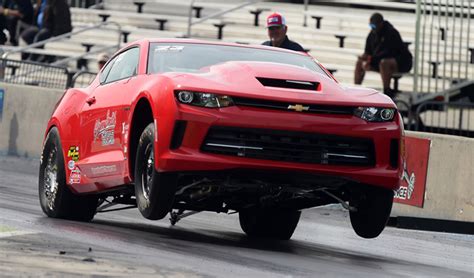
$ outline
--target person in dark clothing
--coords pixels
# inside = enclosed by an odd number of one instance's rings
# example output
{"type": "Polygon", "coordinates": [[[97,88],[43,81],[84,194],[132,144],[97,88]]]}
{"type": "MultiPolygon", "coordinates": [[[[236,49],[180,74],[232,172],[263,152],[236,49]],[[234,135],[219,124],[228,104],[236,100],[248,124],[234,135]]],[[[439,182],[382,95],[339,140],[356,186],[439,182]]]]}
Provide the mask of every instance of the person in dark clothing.
{"type": "MultiPolygon", "coordinates": [[[[17,27],[20,21],[27,25],[31,25],[33,20],[33,8],[32,4],[30,0],[7,0],[3,1],[0,1],[1,4],[0,9],[0,45],[4,45],[8,39],[3,32],[3,30],[8,30],[10,37],[10,44],[14,46],[18,46],[17,33],[17,27]]],[[[20,28],[20,32],[22,31],[20,28]]]]}
{"type": "Polygon", "coordinates": [[[278,47],[296,51],[305,51],[302,46],[295,42],[290,40],[286,34],[288,29],[285,19],[281,14],[277,13],[273,13],[267,17],[267,25],[268,35],[270,40],[262,43],[264,45],[278,47]]]}
{"type": "Polygon", "coordinates": [[[361,84],[364,78],[366,70],[380,72],[383,84],[384,93],[393,98],[397,92],[390,89],[390,81],[393,74],[397,72],[405,73],[410,71],[412,67],[412,55],[409,51],[407,45],[404,44],[398,31],[389,22],[384,20],[382,14],[375,13],[371,16],[369,25],[372,31],[368,35],[366,42],[365,50],[363,55],[359,56],[356,64],[354,80],[355,84],[361,84]]]}
{"type": "MultiPolygon", "coordinates": [[[[21,35],[22,39],[28,44],[32,44],[52,37],[61,35],[72,31],[71,16],[69,7],[65,0],[40,0],[37,15],[37,26],[33,26],[24,31],[21,35]]],[[[37,55],[31,55],[30,60],[37,60],[37,55]]]]}

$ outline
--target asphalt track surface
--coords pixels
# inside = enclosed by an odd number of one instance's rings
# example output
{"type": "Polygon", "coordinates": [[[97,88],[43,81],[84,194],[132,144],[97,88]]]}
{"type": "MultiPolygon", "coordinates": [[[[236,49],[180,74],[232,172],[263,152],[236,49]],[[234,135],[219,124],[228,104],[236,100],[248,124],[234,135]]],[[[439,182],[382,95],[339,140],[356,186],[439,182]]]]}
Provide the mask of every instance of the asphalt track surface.
{"type": "Polygon", "coordinates": [[[201,213],[182,220],[172,228],[168,220],[150,221],[143,218],[136,209],[98,214],[91,223],[84,223],[47,218],[41,211],[37,195],[37,183],[38,161],[4,157],[0,157],[0,276],[34,276],[73,277],[78,276],[179,277],[470,277],[474,277],[474,236],[397,229],[388,227],[377,239],[365,240],[357,237],[352,230],[347,213],[338,208],[318,208],[304,211],[300,222],[291,240],[287,242],[264,240],[253,241],[246,238],[241,231],[236,214],[230,215],[211,213],[201,213]]]}

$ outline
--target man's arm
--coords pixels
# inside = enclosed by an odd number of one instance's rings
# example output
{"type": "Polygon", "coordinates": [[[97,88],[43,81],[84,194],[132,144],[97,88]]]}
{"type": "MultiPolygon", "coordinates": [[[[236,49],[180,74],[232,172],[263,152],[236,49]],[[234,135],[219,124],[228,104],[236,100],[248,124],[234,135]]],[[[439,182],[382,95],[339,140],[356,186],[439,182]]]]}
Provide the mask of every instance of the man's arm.
{"type": "Polygon", "coordinates": [[[365,48],[363,56],[366,57],[371,56],[373,53],[372,44],[371,42],[373,38],[373,35],[371,31],[366,38],[365,48]]]}
{"type": "Polygon", "coordinates": [[[395,58],[395,57],[399,55],[401,49],[404,47],[403,42],[399,33],[397,30],[393,29],[393,30],[390,34],[385,37],[385,44],[386,48],[382,49],[373,57],[376,60],[380,60],[384,58],[391,57],[395,58]]]}
{"type": "Polygon", "coordinates": [[[8,16],[19,17],[19,18],[23,17],[23,14],[16,10],[8,9],[9,8],[0,7],[0,14],[2,14],[4,16],[8,16]]]}

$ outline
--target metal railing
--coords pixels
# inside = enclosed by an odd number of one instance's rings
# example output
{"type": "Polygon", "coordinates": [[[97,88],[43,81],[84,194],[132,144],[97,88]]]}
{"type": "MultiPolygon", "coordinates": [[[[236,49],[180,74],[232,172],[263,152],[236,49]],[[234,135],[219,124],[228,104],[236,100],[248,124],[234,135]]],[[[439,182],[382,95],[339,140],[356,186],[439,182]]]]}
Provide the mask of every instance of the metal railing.
{"type": "Polygon", "coordinates": [[[96,6],[102,3],[104,1],[102,0],[67,0],[67,2],[70,7],[87,8],[91,7],[92,6],[96,6]]]}
{"type": "Polygon", "coordinates": [[[89,71],[71,71],[66,67],[56,66],[49,64],[27,61],[23,61],[4,59],[0,58],[5,67],[3,74],[4,78],[2,82],[14,84],[37,86],[59,89],[65,89],[73,87],[86,87],[93,81],[97,74],[89,71]]]}
{"type": "Polygon", "coordinates": [[[449,102],[429,101],[419,105],[415,111],[412,111],[409,107],[407,110],[401,109],[400,104],[397,103],[404,119],[405,129],[409,130],[434,133],[445,134],[467,137],[474,138],[474,104],[465,102],[449,102]]]}
{"type": "Polygon", "coordinates": [[[262,0],[252,0],[244,2],[226,10],[220,11],[217,12],[205,17],[197,19],[198,20],[193,20],[193,9],[195,1],[196,0],[191,0],[189,7],[188,22],[187,33],[187,37],[190,38],[191,36],[191,30],[192,26],[201,23],[210,19],[216,18],[226,14],[250,5],[254,4],[261,1],[262,0]]]}
{"type": "Polygon", "coordinates": [[[1,63],[4,67],[1,73],[4,78],[3,78],[2,82],[14,84],[29,85],[60,89],[64,89],[68,87],[69,73],[68,69],[65,67],[61,67],[29,61],[24,61],[1,59],[1,63]]]}
{"type": "Polygon", "coordinates": [[[445,90],[454,83],[472,78],[472,73],[469,64],[472,64],[470,49],[473,43],[470,36],[472,18],[474,14],[474,5],[472,0],[417,0],[416,18],[414,77],[413,92],[417,93],[425,91],[422,88],[431,88],[433,83],[435,92],[445,90]],[[430,65],[429,70],[431,72],[426,72],[426,65],[430,65]],[[422,78],[425,76],[432,76],[430,79],[422,78]]]}
{"type": "MultiPolygon", "coordinates": [[[[68,39],[72,36],[91,30],[101,28],[107,25],[113,25],[117,27],[118,38],[116,46],[117,50],[120,47],[122,38],[121,27],[118,23],[110,21],[111,22],[103,22],[74,31],[57,36],[35,43],[22,47],[11,48],[1,56],[0,65],[0,81],[3,81],[12,83],[13,82],[5,79],[5,73],[8,72],[7,67],[7,61],[11,61],[13,60],[8,60],[8,56],[14,53],[19,53],[35,48],[43,46],[48,43],[63,40],[68,39]]],[[[42,65],[42,67],[30,67],[26,70],[22,70],[20,75],[13,78],[15,79],[22,78],[28,76],[34,76],[38,75],[37,71],[41,71],[45,66],[44,64],[36,63],[25,63],[30,64],[42,65]]],[[[59,66],[71,61],[81,59],[87,55],[89,55],[94,52],[90,52],[79,55],[67,58],[54,63],[50,68],[59,68],[64,69],[64,67],[59,66]]],[[[51,82],[56,83],[56,80],[51,82]]],[[[50,86],[44,86],[47,87],[52,87],[50,86]]],[[[68,85],[66,83],[66,88],[68,85]]]]}
{"type": "Polygon", "coordinates": [[[113,45],[115,46],[105,46],[96,48],[87,52],[81,54],[63,58],[52,63],[51,65],[57,66],[61,66],[63,65],[67,66],[68,62],[75,61],[86,58],[88,56],[104,52],[109,52],[110,49],[114,49],[113,52],[118,51],[117,46],[113,45]]]}
{"type": "Polygon", "coordinates": [[[94,79],[97,75],[97,73],[86,71],[79,71],[72,76],[71,81],[68,85],[68,87],[85,87],[89,85],[94,79]]]}
{"type": "Polygon", "coordinates": [[[8,56],[14,53],[20,53],[26,50],[43,46],[48,43],[62,40],[71,38],[71,36],[86,32],[87,31],[100,28],[107,25],[115,25],[117,28],[118,37],[117,44],[117,48],[119,48],[121,44],[122,35],[121,30],[121,25],[115,22],[111,21],[106,21],[108,22],[103,22],[90,26],[85,27],[75,31],[52,37],[48,39],[41,41],[22,47],[11,48],[10,50],[4,53],[1,58],[6,59],[8,58],[8,56]]]}

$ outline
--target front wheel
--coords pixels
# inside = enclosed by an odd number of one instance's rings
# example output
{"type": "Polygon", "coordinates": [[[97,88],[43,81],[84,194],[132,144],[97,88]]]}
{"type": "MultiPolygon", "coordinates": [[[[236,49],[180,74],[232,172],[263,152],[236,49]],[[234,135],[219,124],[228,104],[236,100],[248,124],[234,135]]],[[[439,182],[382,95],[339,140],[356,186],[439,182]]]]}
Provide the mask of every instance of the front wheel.
{"type": "Polygon", "coordinates": [[[294,232],[299,221],[301,213],[300,211],[281,209],[247,209],[239,211],[239,215],[240,225],[243,231],[250,237],[270,238],[284,240],[289,240],[294,232]]]}
{"type": "Polygon", "coordinates": [[[140,212],[145,218],[152,220],[156,220],[164,218],[171,209],[174,199],[177,183],[177,175],[170,173],[160,173],[155,170],[154,140],[154,123],[150,123],[144,130],[141,135],[138,146],[137,151],[135,167],[135,192],[137,205],[140,212]]]}
{"type": "Polygon", "coordinates": [[[383,188],[371,187],[367,187],[359,197],[350,201],[350,205],[357,208],[357,211],[350,211],[350,218],[352,226],[357,235],[363,238],[375,238],[383,231],[390,216],[393,202],[394,192],[391,190],[383,188]]]}
{"type": "Polygon", "coordinates": [[[57,128],[53,127],[48,134],[44,145],[40,167],[39,176],[39,194],[40,204],[43,211],[47,216],[55,218],[60,218],[83,221],[88,221],[92,220],[96,212],[98,201],[98,197],[93,195],[85,196],[80,196],[73,193],[66,183],[64,159],[59,134],[57,128]]]}

